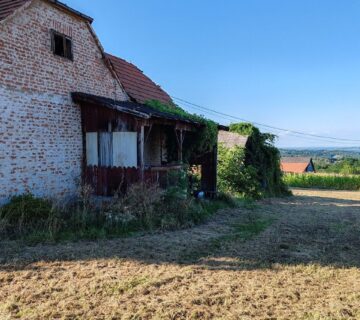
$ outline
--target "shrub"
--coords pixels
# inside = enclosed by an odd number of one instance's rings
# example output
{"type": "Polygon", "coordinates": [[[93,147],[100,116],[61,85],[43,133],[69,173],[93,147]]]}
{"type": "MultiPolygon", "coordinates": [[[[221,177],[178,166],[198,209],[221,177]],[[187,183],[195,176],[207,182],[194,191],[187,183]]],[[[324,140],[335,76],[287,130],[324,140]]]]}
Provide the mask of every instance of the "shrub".
{"type": "Polygon", "coordinates": [[[261,133],[259,129],[248,123],[230,124],[230,131],[243,135],[248,136],[248,141],[245,148],[237,146],[233,148],[226,148],[221,145],[219,146],[218,161],[218,178],[220,191],[222,190],[240,194],[246,197],[257,199],[263,196],[281,196],[290,194],[282,179],[282,173],[280,169],[280,155],[279,151],[274,145],[275,136],[271,134],[261,133]]]}
{"type": "Polygon", "coordinates": [[[236,147],[229,149],[221,145],[220,144],[218,155],[218,182],[220,190],[240,194],[249,197],[256,198],[260,198],[260,185],[257,178],[256,170],[251,166],[245,166],[245,152],[244,148],[236,147]]]}
{"type": "Polygon", "coordinates": [[[3,206],[0,210],[0,219],[3,230],[6,235],[11,237],[20,234],[24,235],[39,229],[48,229],[50,233],[54,234],[59,227],[59,223],[57,213],[50,200],[37,198],[30,194],[21,195],[13,197],[7,205],[3,206]]]}
{"type": "Polygon", "coordinates": [[[232,196],[228,193],[220,191],[221,192],[218,192],[216,199],[219,201],[217,202],[223,203],[227,206],[233,208],[237,207],[238,205],[238,201],[232,196]]]}
{"type": "Polygon", "coordinates": [[[249,167],[251,178],[255,178],[258,183],[258,193],[267,196],[277,196],[290,195],[286,185],[283,183],[282,174],[280,167],[280,152],[274,145],[274,143],[276,136],[268,133],[263,133],[256,127],[249,123],[236,123],[230,125],[230,131],[235,132],[239,134],[248,136],[248,141],[245,150],[245,167],[249,167]]]}
{"type": "Polygon", "coordinates": [[[134,220],[140,224],[142,228],[148,229],[152,229],[156,223],[158,213],[157,207],[161,201],[164,193],[157,185],[153,184],[144,183],[140,183],[132,184],[128,189],[125,195],[120,194],[116,195],[107,212],[107,225],[116,230],[121,230],[126,229],[128,225],[133,224],[134,220]]]}

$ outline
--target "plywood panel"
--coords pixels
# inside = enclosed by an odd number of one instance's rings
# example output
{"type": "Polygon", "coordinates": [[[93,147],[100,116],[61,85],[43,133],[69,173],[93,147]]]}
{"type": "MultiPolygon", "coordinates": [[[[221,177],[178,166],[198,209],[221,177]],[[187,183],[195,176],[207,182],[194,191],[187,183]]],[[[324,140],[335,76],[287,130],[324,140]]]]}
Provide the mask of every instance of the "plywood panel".
{"type": "Polygon", "coordinates": [[[110,167],[113,165],[112,160],[113,160],[112,155],[112,134],[109,132],[100,132],[99,135],[100,141],[99,146],[100,150],[99,155],[99,165],[102,166],[106,167],[110,167]]]}
{"type": "Polygon", "coordinates": [[[113,166],[118,167],[137,167],[137,132],[113,132],[113,166]]]}
{"type": "Polygon", "coordinates": [[[87,165],[90,166],[97,166],[98,164],[98,133],[96,132],[87,132],[86,135],[86,155],[87,165]]]}

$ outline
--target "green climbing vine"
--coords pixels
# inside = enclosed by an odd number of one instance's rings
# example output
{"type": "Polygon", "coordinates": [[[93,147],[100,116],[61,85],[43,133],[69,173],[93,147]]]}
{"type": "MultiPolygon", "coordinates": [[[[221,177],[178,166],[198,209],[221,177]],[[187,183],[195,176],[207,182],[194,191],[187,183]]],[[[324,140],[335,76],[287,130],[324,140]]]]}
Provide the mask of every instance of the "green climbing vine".
{"type": "Polygon", "coordinates": [[[201,126],[197,127],[196,134],[192,135],[191,143],[185,143],[184,154],[184,161],[187,161],[196,154],[197,155],[202,155],[212,151],[217,144],[218,126],[215,122],[204,117],[199,115],[190,113],[186,111],[180,107],[174,104],[165,104],[157,100],[151,100],[146,102],[147,105],[159,111],[179,116],[192,121],[198,122],[201,126]]]}
{"type": "Polygon", "coordinates": [[[223,147],[219,147],[219,184],[236,191],[253,197],[268,196],[280,196],[290,194],[282,179],[282,173],[280,167],[280,152],[274,145],[275,135],[267,133],[261,133],[259,129],[251,124],[247,123],[230,124],[230,132],[234,132],[243,135],[248,136],[248,141],[245,149],[241,148],[236,148],[233,150],[227,150],[223,147]],[[235,170],[235,166],[239,171],[236,182],[234,182],[234,176],[228,173],[235,170]],[[236,161],[233,159],[239,159],[236,161]]]}

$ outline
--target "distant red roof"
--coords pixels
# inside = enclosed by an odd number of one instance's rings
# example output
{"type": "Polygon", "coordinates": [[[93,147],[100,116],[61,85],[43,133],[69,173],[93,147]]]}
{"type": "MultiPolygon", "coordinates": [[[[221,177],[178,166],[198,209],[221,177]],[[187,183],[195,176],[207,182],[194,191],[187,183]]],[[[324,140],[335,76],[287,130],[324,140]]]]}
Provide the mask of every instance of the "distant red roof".
{"type": "Polygon", "coordinates": [[[107,58],[110,60],[114,67],[118,77],[124,88],[127,94],[134,100],[139,103],[144,103],[150,100],[157,100],[163,103],[167,104],[172,103],[172,99],[165,91],[142,72],[139,68],[123,59],[114,56],[106,53],[107,58]]]}
{"type": "Polygon", "coordinates": [[[290,173],[305,173],[309,163],[281,163],[281,168],[283,172],[290,173]]]}
{"type": "Polygon", "coordinates": [[[308,168],[312,168],[313,169],[309,171],[316,171],[315,170],[313,162],[311,158],[297,157],[283,157],[281,160],[281,170],[286,173],[302,173],[309,172],[308,168]]]}
{"type": "Polygon", "coordinates": [[[0,20],[2,20],[6,18],[8,16],[12,14],[16,10],[22,6],[27,2],[31,0],[0,0],[0,20]]]}

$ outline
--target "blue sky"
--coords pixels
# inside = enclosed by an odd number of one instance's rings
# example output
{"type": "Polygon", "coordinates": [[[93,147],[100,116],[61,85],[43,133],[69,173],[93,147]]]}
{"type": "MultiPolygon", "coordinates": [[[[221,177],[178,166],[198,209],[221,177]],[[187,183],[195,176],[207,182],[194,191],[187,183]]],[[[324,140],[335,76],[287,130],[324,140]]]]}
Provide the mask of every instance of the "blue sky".
{"type": "MultiPolygon", "coordinates": [[[[95,18],[94,27],[106,51],[119,56],[134,63],[170,94],[238,117],[274,126],[316,134],[343,138],[360,139],[360,0],[229,0],[222,2],[211,0],[95,0],[91,1],[77,0],[63,0],[69,5],[95,18]]],[[[298,138],[283,132],[279,136],[278,146],[294,147],[309,146],[349,146],[357,143],[340,143],[298,138]]],[[[212,117],[217,121],[227,124],[227,119],[212,117]]]]}

